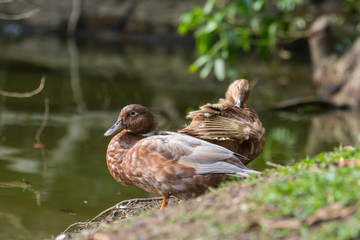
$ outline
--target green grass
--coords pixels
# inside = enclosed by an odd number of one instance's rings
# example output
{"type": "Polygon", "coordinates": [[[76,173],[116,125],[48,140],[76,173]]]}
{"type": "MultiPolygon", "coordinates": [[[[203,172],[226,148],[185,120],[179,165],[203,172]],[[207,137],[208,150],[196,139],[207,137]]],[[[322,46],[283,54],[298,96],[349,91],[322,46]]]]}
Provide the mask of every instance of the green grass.
{"type": "MultiPolygon", "coordinates": [[[[263,206],[267,209],[262,217],[272,219],[296,219],[302,222],[301,233],[308,238],[317,239],[350,239],[360,236],[360,227],[355,227],[360,225],[360,217],[359,210],[354,214],[343,221],[323,221],[321,228],[316,231],[310,231],[313,226],[309,226],[303,222],[312,216],[320,209],[338,202],[345,208],[354,205],[359,209],[360,205],[360,166],[356,165],[338,166],[340,161],[343,161],[349,158],[360,159],[360,149],[346,149],[341,147],[334,152],[322,153],[315,157],[302,160],[293,166],[268,171],[265,175],[277,172],[280,174],[271,181],[264,184],[256,191],[251,196],[252,200],[259,206],[263,206]]],[[[253,179],[252,182],[260,184],[261,179],[253,179]]],[[[276,232],[280,236],[284,234],[283,229],[276,232]]]]}

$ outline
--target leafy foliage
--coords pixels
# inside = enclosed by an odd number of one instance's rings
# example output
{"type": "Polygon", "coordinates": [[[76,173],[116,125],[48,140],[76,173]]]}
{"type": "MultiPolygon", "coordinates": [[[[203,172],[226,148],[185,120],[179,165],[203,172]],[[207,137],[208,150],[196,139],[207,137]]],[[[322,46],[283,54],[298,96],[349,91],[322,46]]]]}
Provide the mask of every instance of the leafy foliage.
{"type": "MultiPolygon", "coordinates": [[[[178,30],[182,35],[194,30],[194,35],[196,39],[196,45],[199,56],[189,68],[190,72],[196,72],[201,68],[200,76],[205,79],[213,70],[216,77],[220,80],[224,80],[227,75],[232,75],[235,71],[234,65],[237,59],[241,57],[241,53],[249,52],[254,45],[264,58],[268,58],[275,49],[277,45],[291,40],[303,37],[306,29],[311,22],[316,18],[317,11],[310,11],[309,8],[315,9],[321,3],[327,1],[291,0],[279,0],[275,1],[257,0],[208,0],[203,7],[196,7],[190,12],[183,14],[181,18],[181,23],[178,30]]],[[[358,24],[359,20],[360,4],[360,0],[348,0],[339,2],[339,7],[340,11],[334,12],[334,17],[339,25],[347,21],[358,24]]],[[[343,44],[348,44],[349,40],[336,47],[341,50],[347,47],[343,44]]]]}

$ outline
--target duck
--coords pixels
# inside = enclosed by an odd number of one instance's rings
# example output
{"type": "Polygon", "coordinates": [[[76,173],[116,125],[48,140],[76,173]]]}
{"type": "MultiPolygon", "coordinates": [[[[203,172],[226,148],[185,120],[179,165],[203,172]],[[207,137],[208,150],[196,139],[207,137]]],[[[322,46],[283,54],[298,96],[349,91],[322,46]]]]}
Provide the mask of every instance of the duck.
{"type": "Polygon", "coordinates": [[[135,186],[154,194],[162,196],[161,210],[168,204],[169,197],[173,196],[181,199],[193,197],[203,194],[210,187],[215,188],[222,182],[230,178],[228,176],[235,176],[241,178],[245,178],[253,174],[259,174],[259,172],[245,167],[241,160],[244,156],[233,152],[225,148],[191,136],[176,132],[162,131],[156,131],[157,127],[156,119],[149,109],[144,106],[137,104],[131,104],[122,108],[115,124],[104,133],[104,137],[116,134],[110,141],[107,148],[106,159],[108,169],[115,180],[124,185],[135,186]]]}
{"type": "Polygon", "coordinates": [[[188,114],[185,118],[192,119],[191,123],[177,132],[195,137],[226,148],[234,152],[241,154],[247,158],[242,158],[242,162],[246,165],[259,156],[263,149],[265,144],[265,130],[255,110],[246,102],[250,95],[250,85],[247,79],[239,79],[230,84],[225,94],[225,99],[221,99],[215,104],[208,104],[201,106],[199,110],[193,111],[188,114]]]}

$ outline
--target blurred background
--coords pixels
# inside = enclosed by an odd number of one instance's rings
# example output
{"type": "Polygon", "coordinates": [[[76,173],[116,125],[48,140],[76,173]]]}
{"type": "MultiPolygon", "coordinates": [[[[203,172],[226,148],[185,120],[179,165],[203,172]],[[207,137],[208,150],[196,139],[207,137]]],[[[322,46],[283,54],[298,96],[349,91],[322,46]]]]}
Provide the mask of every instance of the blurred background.
{"type": "MultiPolygon", "coordinates": [[[[104,138],[103,133],[114,123],[121,108],[126,104],[137,103],[150,107],[159,121],[159,129],[175,131],[185,126],[187,112],[209,102],[213,103],[223,96],[230,82],[243,77],[251,80],[252,92],[248,101],[258,112],[266,131],[266,145],[260,157],[249,166],[257,170],[268,168],[267,162],[284,165],[293,164],[299,159],[333,149],[341,145],[358,145],[360,140],[359,115],[355,93],[342,92],[339,86],[347,86],[338,73],[327,73],[341,57],[335,57],[331,63],[313,62],[324,52],[316,53],[316,39],[312,46],[309,37],[288,35],[285,42],[276,37],[285,21],[281,18],[288,15],[296,18],[305,13],[297,8],[315,9],[312,18],[306,15],[296,31],[306,32],[323,12],[333,14],[339,6],[333,6],[326,1],[299,1],[288,12],[291,1],[273,1],[274,6],[266,6],[265,1],[137,0],[73,0],[59,1],[33,0],[0,0],[0,223],[2,227],[0,239],[50,239],[74,222],[87,220],[122,200],[152,196],[137,188],[120,186],[110,175],[106,165],[105,154],[109,138],[104,138]],[[262,28],[257,32],[245,21],[223,29],[232,21],[217,18],[215,13],[232,11],[228,6],[237,5],[233,19],[241,20],[247,16],[250,20],[259,17],[262,28]],[[231,33],[238,28],[245,29],[248,28],[250,37],[245,39],[231,33]],[[216,51],[212,48],[222,38],[222,31],[227,31],[227,42],[216,51]],[[278,33],[263,35],[277,20],[278,33]],[[266,54],[258,43],[261,39],[266,42],[266,54]],[[275,16],[269,24],[265,25],[265,16],[275,16]],[[236,58],[226,55],[226,51],[237,52],[236,58]],[[241,10],[243,6],[249,6],[247,15],[241,10]],[[346,97],[337,102],[339,92],[346,97]],[[215,21],[216,28],[209,27],[210,21],[215,21]],[[202,33],[207,36],[205,46],[202,33]],[[209,56],[204,60],[198,61],[204,55],[209,56]]],[[[357,75],[352,76],[347,67],[347,79],[355,79],[349,89],[356,89],[357,75]]],[[[350,43],[339,56],[344,56],[349,48],[354,53],[350,43]]]]}

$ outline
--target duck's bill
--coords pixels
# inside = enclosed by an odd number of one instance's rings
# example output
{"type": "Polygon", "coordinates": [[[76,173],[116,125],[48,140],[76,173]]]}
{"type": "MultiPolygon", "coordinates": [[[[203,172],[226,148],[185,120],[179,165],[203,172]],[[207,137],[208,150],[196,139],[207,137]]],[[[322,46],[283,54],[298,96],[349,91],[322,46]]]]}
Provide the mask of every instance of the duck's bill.
{"type": "Polygon", "coordinates": [[[244,103],[244,99],[243,101],[242,96],[240,96],[235,102],[235,106],[239,108],[243,108],[244,103]]]}
{"type": "Polygon", "coordinates": [[[117,120],[115,124],[104,133],[104,136],[109,136],[121,131],[122,130],[124,129],[124,125],[122,123],[122,119],[118,119],[120,120],[117,120]]]}

